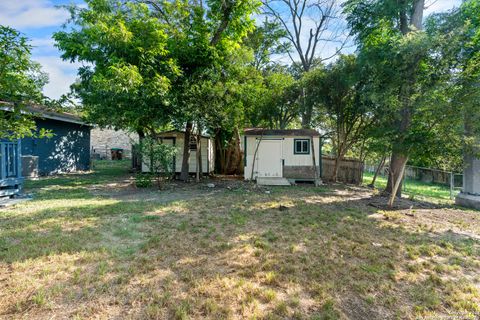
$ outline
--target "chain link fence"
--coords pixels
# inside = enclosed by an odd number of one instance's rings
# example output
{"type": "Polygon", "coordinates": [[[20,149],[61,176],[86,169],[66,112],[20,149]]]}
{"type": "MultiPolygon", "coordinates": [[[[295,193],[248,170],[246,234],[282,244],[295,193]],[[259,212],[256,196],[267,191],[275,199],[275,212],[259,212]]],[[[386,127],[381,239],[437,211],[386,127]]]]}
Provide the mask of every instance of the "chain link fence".
{"type": "MultiPolygon", "coordinates": [[[[463,174],[436,169],[413,166],[405,166],[403,189],[407,194],[414,195],[421,195],[439,198],[454,199],[455,195],[461,191],[463,187],[463,174]]],[[[390,171],[387,163],[381,168],[379,170],[375,185],[379,187],[384,187],[390,171]]],[[[370,184],[375,174],[378,165],[365,164],[364,177],[364,183],[370,184]]]]}

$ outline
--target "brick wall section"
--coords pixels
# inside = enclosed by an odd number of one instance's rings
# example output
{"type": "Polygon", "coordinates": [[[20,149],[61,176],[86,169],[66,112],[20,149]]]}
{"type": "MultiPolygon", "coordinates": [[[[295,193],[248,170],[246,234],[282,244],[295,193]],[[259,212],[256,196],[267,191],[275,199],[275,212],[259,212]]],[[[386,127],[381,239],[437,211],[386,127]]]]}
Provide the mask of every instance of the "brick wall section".
{"type": "Polygon", "coordinates": [[[138,143],[138,136],[136,133],[132,133],[121,130],[103,129],[95,128],[91,130],[91,140],[92,154],[95,153],[101,158],[105,158],[110,159],[112,154],[110,152],[111,148],[119,148],[124,149],[124,156],[128,158],[131,156],[132,143],[138,143]]]}

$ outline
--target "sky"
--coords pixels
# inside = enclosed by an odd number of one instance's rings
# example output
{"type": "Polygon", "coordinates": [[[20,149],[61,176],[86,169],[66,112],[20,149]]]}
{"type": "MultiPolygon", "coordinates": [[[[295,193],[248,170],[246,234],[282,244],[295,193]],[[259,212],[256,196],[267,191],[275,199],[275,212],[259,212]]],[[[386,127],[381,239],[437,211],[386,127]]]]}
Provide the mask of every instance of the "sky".
{"type": "MultiPolygon", "coordinates": [[[[41,64],[43,71],[49,74],[49,82],[44,89],[44,94],[51,98],[59,98],[61,95],[69,92],[69,87],[75,80],[78,67],[82,65],[79,63],[70,63],[61,59],[61,53],[55,48],[53,39],[51,38],[53,33],[62,29],[62,25],[68,19],[69,15],[67,11],[59,6],[70,4],[84,5],[83,0],[0,0],[0,24],[9,26],[18,30],[31,40],[32,50],[32,58],[41,64]]],[[[462,0],[426,0],[427,9],[426,14],[448,10],[460,4],[462,0]]],[[[329,51],[336,50],[332,46],[329,51]]],[[[329,50],[325,50],[326,55],[329,50]]]]}

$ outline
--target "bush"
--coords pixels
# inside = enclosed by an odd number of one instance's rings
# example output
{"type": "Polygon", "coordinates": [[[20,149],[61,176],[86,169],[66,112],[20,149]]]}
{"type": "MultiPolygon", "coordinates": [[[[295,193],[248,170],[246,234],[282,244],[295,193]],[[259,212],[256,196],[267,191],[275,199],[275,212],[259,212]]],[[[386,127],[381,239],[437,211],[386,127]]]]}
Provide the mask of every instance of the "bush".
{"type": "Polygon", "coordinates": [[[161,143],[159,140],[151,137],[145,137],[136,147],[140,154],[143,162],[149,169],[151,177],[156,177],[158,187],[160,188],[162,177],[167,177],[171,176],[174,170],[174,159],[176,152],[176,147],[161,143]]]}
{"type": "Polygon", "coordinates": [[[141,188],[147,188],[152,187],[153,183],[153,175],[151,174],[139,173],[141,174],[137,174],[135,178],[135,183],[136,187],[141,188]]]}

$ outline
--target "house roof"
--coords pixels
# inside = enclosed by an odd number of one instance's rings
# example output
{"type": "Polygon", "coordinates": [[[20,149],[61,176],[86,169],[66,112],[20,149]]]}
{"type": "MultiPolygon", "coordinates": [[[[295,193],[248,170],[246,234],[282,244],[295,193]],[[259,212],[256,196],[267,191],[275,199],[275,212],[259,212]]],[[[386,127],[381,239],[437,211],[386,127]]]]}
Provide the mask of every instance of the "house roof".
{"type": "MultiPolygon", "coordinates": [[[[85,122],[78,116],[70,113],[64,112],[59,112],[48,110],[46,107],[38,105],[29,105],[31,106],[26,106],[23,110],[24,113],[28,113],[41,118],[50,119],[64,122],[73,123],[83,125],[90,125],[85,122]]],[[[0,101],[0,110],[10,111],[12,107],[11,103],[0,101]]]]}
{"type": "Polygon", "coordinates": [[[249,136],[321,136],[316,130],[312,129],[275,129],[253,128],[245,128],[244,131],[244,135],[249,136]]]}

